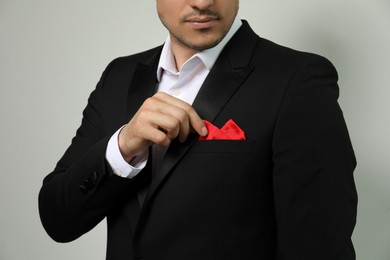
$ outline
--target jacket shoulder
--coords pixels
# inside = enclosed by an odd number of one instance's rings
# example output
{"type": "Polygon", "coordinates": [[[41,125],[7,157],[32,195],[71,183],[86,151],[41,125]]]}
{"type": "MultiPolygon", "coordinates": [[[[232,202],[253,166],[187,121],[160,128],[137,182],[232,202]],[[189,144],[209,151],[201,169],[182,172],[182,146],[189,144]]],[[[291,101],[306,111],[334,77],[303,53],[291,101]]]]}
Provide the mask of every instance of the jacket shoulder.
{"type": "Polygon", "coordinates": [[[122,67],[126,68],[139,64],[139,63],[147,65],[152,63],[159,57],[162,50],[162,45],[161,45],[145,51],[129,55],[116,58],[112,61],[110,63],[108,66],[109,67],[113,66],[117,68],[117,69],[122,67]]]}
{"type": "Polygon", "coordinates": [[[314,63],[321,64],[330,68],[334,68],[332,62],[325,57],[321,55],[309,52],[297,50],[292,48],[281,45],[264,38],[259,37],[259,38],[255,53],[254,55],[262,58],[258,60],[266,60],[273,64],[277,64],[281,66],[295,67],[300,65],[303,63],[314,63]]]}

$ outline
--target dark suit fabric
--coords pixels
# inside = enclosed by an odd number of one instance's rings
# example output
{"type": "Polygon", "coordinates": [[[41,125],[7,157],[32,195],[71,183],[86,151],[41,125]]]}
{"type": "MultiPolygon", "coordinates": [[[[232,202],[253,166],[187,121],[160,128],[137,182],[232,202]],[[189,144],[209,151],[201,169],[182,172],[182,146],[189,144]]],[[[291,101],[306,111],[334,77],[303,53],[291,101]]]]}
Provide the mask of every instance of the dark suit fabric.
{"type": "Polygon", "coordinates": [[[356,162],[342,114],[337,102],[338,95],[337,74],[331,63],[322,57],[285,48],[257,36],[244,20],[244,24],[226,46],[202,86],[193,105],[201,117],[220,127],[231,118],[246,132],[247,141],[198,141],[196,135],[191,135],[185,143],[172,142],[159,171],[150,178],[150,161],[136,178],[126,179],[114,175],[105,159],[105,151],[110,136],[131,118],[146,98],[154,94],[156,87],[156,70],[162,46],[131,56],[116,59],[105,70],[84,111],[82,123],[70,146],[53,171],[45,179],[39,195],[39,205],[42,222],[49,235],[56,241],[65,242],[73,240],[86,233],[106,217],[108,229],[107,259],[188,260],[270,259],[287,260],[338,260],[355,259],[351,236],[355,223],[357,198],[353,177],[356,162]],[[149,186],[142,208],[139,201],[139,193],[145,186],[149,186]]]}

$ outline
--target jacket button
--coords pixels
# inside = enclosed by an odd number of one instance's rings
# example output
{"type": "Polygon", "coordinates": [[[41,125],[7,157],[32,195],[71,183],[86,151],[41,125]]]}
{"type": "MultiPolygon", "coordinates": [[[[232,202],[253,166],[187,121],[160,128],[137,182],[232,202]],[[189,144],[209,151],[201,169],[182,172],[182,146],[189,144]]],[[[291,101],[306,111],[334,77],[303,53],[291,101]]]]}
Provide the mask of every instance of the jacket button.
{"type": "Polygon", "coordinates": [[[88,194],[88,190],[84,185],[80,185],[79,189],[82,194],[87,195],[88,194]]]}
{"type": "Polygon", "coordinates": [[[87,188],[89,190],[90,190],[96,185],[89,179],[87,179],[83,181],[83,186],[87,188]]]}
{"type": "Polygon", "coordinates": [[[98,180],[98,175],[97,171],[92,171],[94,172],[90,173],[89,178],[92,182],[94,185],[95,185],[98,180]]]}

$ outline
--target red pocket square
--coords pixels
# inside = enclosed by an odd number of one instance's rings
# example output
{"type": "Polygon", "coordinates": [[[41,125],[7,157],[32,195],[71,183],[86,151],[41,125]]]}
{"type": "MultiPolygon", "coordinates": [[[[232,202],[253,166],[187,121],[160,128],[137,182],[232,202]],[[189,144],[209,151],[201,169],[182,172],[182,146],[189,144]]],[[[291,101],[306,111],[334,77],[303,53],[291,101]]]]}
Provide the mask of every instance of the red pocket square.
{"type": "Polygon", "coordinates": [[[208,135],[204,137],[200,136],[198,140],[246,140],[244,131],[231,119],[230,120],[226,122],[224,126],[219,129],[215,126],[209,122],[205,120],[204,123],[208,130],[208,135]]]}

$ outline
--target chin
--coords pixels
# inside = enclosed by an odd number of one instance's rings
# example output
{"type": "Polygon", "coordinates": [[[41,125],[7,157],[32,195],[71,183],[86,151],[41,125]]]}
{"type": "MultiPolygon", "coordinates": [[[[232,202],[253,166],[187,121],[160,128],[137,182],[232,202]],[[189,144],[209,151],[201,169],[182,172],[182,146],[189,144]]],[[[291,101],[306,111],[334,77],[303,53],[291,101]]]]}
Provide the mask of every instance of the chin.
{"type": "Polygon", "coordinates": [[[212,48],[219,44],[222,40],[224,38],[218,38],[216,39],[212,39],[205,41],[189,41],[183,42],[184,45],[190,48],[195,50],[200,51],[212,48]]]}

